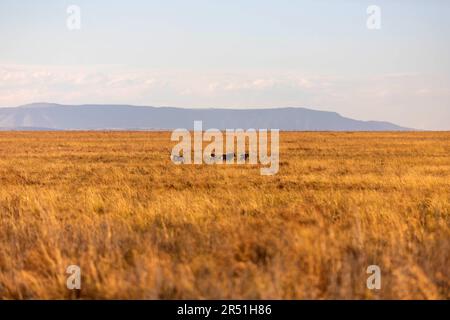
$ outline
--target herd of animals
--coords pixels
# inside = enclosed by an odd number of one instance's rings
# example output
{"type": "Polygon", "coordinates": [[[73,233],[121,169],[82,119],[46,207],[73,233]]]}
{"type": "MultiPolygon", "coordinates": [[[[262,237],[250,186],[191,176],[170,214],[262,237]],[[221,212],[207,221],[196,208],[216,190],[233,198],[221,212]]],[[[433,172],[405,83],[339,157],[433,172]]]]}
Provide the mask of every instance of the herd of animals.
{"type": "MultiPolygon", "coordinates": [[[[242,160],[245,161],[249,159],[249,153],[238,154],[236,153],[229,153],[218,155],[214,154],[216,153],[211,153],[209,158],[210,162],[216,162],[220,160],[223,161],[230,161],[236,159],[242,160]]],[[[171,157],[173,162],[178,163],[185,163],[185,158],[181,155],[172,155],[171,157]]]]}

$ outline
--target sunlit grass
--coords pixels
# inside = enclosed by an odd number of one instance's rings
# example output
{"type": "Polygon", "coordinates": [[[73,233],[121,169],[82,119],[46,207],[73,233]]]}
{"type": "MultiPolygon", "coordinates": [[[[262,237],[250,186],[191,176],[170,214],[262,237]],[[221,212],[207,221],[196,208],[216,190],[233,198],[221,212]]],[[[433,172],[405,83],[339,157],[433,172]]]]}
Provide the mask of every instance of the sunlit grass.
{"type": "Polygon", "coordinates": [[[81,298],[170,298],[284,298],[288,299],[407,298],[448,299],[450,295],[448,270],[450,255],[450,133],[280,133],[280,170],[276,176],[261,176],[258,166],[200,165],[174,165],[170,160],[171,143],[169,132],[0,132],[0,298],[73,298],[66,286],[66,267],[71,264],[80,265],[82,272],[81,298]],[[372,264],[380,265],[382,272],[382,288],[378,292],[366,289],[366,267],[372,264]]]}

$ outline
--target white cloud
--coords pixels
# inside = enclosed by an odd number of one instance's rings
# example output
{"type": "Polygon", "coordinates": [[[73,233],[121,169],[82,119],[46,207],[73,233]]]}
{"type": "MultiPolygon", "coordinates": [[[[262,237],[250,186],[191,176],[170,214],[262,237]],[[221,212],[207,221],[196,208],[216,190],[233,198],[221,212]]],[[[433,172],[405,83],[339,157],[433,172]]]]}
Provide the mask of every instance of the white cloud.
{"type": "Polygon", "coordinates": [[[302,106],[338,112],[347,116],[365,120],[387,120],[411,127],[450,128],[443,121],[450,112],[450,80],[448,76],[435,76],[412,73],[384,74],[363,77],[311,76],[289,72],[218,72],[200,73],[193,71],[160,71],[130,68],[121,66],[94,66],[86,67],[11,65],[0,65],[0,106],[14,106],[39,101],[43,101],[70,104],[95,103],[118,103],[144,105],[166,105],[185,107],[257,107],[302,106]],[[429,112],[430,108],[440,110],[440,114],[429,112]]]}

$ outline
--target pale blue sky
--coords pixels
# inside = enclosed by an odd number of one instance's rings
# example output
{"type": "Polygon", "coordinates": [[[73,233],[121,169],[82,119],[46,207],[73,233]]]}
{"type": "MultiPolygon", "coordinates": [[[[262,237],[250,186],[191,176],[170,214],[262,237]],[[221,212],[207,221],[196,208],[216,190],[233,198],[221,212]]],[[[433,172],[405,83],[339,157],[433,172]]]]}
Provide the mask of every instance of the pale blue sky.
{"type": "Polygon", "coordinates": [[[333,111],[358,119],[388,120],[406,126],[430,129],[450,129],[450,1],[399,0],[395,1],[331,0],[290,1],[286,0],[220,0],[160,1],[40,0],[0,0],[0,106],[13,106],[36,101],[78,104],[83,103],[126,103],[143,105],[191,107],[265,107],[300,106],[333,111]],[[81,30],[71,31],[66,28],[67,8],[71,4],[81,7],[81,30]],[[367,30],[367,7],[373,3],[381,8],[381,30],[367,30]]]}

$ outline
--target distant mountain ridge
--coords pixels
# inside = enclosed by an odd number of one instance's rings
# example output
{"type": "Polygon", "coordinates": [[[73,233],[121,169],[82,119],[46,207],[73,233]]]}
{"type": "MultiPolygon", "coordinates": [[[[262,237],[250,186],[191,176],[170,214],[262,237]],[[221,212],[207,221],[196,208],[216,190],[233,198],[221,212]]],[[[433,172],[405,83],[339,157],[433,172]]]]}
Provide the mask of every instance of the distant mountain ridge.
{"type": "Polygon", "coordinates": [[[393,131],[412,130],[388,122],[376,121],[361,121],[344,117],[334,112],[320,111],[303,108],[241,109],[189,109],[169,107],[144,107],[128,105],[62,105],[50,103],[36,103],[12,108],[0,108],[0,130],[133,130],[170,130],[178,128],[192,129],[195,120],[202,120],[204,129],[212,128],[223,129],[228,128],[232,129],[239,128],[246,129],[253,128],[258,129],[262,128],[295,131],[393,131]]]}

